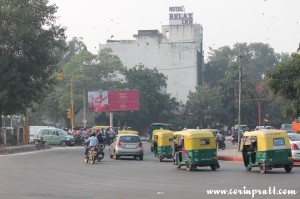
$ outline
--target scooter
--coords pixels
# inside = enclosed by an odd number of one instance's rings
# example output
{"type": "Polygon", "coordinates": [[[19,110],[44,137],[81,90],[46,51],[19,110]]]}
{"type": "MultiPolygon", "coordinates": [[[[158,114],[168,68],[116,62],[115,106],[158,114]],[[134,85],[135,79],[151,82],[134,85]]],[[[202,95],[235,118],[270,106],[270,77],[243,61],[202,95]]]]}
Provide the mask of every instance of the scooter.
{"type": "Polygon", "coordinates": [[[98,147],[91,147],[88,152],[88,156],[85,157],[85,163],[88,163],[90,161],[91,164],[94,164],[97,159],[99,163],[104,157],[104,153],[103,151],[105,147],[105,145],[101,143],[101,144],[98,145],[98,147]]]}

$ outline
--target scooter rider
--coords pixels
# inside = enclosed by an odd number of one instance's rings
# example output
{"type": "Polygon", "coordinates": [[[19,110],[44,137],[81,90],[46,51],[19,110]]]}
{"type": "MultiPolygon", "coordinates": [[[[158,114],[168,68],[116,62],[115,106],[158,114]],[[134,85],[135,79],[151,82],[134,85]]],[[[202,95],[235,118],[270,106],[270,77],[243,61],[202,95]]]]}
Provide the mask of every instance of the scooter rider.
{"type": "Polygon", "coordinates": [[[91,135],[91,137],[90,137],[83,143],[86,144],[89,142],[89,146],[87,148],[86,146],[85,155],[88,156],[88,152],[90,148],[95,147],[97,147],[99,143],[97,138],[94,136],[97,135],[93,132],[91,135]]]}

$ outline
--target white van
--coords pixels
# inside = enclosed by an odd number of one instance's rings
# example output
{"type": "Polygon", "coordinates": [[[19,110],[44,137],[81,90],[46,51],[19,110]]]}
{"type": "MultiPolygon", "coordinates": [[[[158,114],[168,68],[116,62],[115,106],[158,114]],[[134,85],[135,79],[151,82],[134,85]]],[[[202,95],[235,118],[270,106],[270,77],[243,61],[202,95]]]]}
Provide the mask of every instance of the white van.
{"type": "Polygon", "coordinates": [[[29,133],[30,137],[29,139],[29,143],[34,143],[35,140],[40,138],[39,134],[39,130],[42,129],[47,128],[51,129],[56,127],[50,126],[29,126],[29,133]]]}

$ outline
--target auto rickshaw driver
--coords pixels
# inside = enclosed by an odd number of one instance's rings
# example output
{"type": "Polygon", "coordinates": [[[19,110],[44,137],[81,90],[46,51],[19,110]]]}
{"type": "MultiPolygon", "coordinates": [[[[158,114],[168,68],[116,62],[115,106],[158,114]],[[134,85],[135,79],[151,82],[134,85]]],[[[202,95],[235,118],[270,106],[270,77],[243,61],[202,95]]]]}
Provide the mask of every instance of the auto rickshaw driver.
{"type": "Polygon", "coordinates": [[[184,147],[184,137],[181,137],[179,141],[178,145],[175,145],[175,154],[174,158],[175,160],[175,164],[177,164],[176,160],[177,161],[179,158],[180,163],[182,160],[182,150],[184,147]],[[178,159],[177,158],[178,156],[178,159]]]}

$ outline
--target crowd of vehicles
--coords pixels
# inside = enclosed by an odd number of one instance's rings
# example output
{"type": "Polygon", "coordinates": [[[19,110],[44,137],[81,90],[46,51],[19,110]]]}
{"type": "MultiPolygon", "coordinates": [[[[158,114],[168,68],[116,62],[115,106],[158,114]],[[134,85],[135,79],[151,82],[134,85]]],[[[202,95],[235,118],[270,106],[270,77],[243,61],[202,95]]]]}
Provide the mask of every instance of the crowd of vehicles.
{"type": "MultiPolygon", "coordinates": [[[[195,170],[199,167],[204,167],[209,166],[213,170],[220,168],[217,156],[217,149],[224,149],[218,137],[221,132],[214,129],[186,129],[179,131],[173,131],[162,128],[168,126],[163,124],[159,129],[155,122],[156,127],[151,132],[151,138],[149,135],[150,149],[159,162],[166,160],[172,160],[174,165],[178,168],[185,167],[189,171],[195,170]]],[[[256,130],[243,132],[240,145],[245,168],[250,171],[255,167],[259,168],[261,173],[265,173],[269,170],[276,168],[284,168],[286,172],[290,172],[293,167],[293,161],[300,161],[300,134],[292,133],[288,133],[287,129],[276,130],[270,126],[264,126],[262,127],[257,127],[256,130]]],[[[121,157],[132,157],[143,161],[144,153],[142,140],[137,131],[131,130],[120,130],[114,136],[109,143],[100,142],[99,147],[92,147],[89,151],[88,156],[85,157],[85,162],[94,164],[97,159],[99,161],[105,157],[103,152],[106,143],[109,147],[109,156],[117,160],[121,157]]],[[[49,144],[74,145],[76,139],[72,136],[67,134],[64,130],[53,127],[39,127],[32,136],[40,141],[35,145],[40,148],[44,147],[45,143],[49,144]],[[43,142],[40,142],[41,137],[43,142]]],[[[95,133],[102,138],[107,138],[108,134],[103,133],[104,127],[109,133],[109,127],[104,126],[92,128],[91,132],[95,133]]],[[[287,127],[289,126],[286,125],[281,128],[287,127]]]]}

